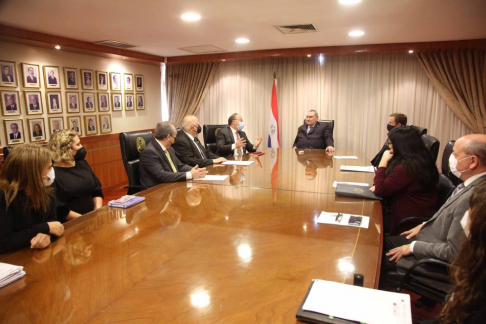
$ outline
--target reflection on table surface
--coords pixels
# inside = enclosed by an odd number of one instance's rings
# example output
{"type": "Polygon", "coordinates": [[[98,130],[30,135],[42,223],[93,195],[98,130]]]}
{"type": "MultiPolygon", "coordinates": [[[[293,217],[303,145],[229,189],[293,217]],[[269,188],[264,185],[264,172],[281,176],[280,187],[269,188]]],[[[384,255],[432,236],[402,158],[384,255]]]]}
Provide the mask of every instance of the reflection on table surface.
{"type": "MultiPolygon", "coordinates": [[[[164,184],[142,192],[147,201],[126,210],[105,207],[67,224],[64,236],[45,250],[25,249],[13,254],[0,256],[0,261],[24,266],[26,277],[0,290],[0,318],[7,323],[81,323],[134,322],[169,323],[295,323],[295,314],[312,279],[317,278],[352,284],[354,272],[363,274],[365,287],[377,287],[381,244],[381,206],[379,202],[340,198],[330,194],[288,189],[292,183],[299,185],[294,176],[307,181],[335,181],[336,161],[315,159],[315,152],[300,160],[293,150],[280,150],[277,188],[272,189],[271,179],[264,179],[263,170],[268,169],[267,178],[271,177],[270,163],[262,161],[271,155],[260,156],[261,168],[254,164],[245,168],[243,182],[237,185],[207,183],[184,183],[164,184]],[[317,223],[317,218],[322,210],[371,216],[369,229],[325,225],[317,223]],[[302,163],[314,160],[319,167],[316,179],[307,180],[302,163]]],[[[235,170],[236,178],[241,179],[241,171],[235,170]]]]}

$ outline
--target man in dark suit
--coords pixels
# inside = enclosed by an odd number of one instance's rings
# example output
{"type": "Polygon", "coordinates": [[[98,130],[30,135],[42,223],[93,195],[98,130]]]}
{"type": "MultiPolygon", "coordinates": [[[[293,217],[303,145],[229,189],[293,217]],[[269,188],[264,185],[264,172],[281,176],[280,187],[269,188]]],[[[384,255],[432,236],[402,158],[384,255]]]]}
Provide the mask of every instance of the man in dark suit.
{"type": "Polygon", "coordinates": [[[93,108],[93,102],[91,101],[91,97],[87,97],[87,100],[85,104],[85,108],[93,108]]]}
{"type": "Polygon", "coordinates": [[[77,109],[77,105],[76,98],[75,96],[70,96],[70,101],[69,108],[72,109],[77,109]]]}
{"type": "Polygon", "coordinates": [[[72,124],[71,130],[73,130],[78,133],[80,133],[80,129],[78,125],[77,126],[77,122],[78,121],[74,120],[71,122],[72,124]]]}
{"type": "Polygon", "coordinates": [[[201,127],[197,118],[190,115],[183,118],[182,129],[177,132],[176,140],[173,146],[176,154],[180,161],[191,166],[199,165],[201,167],[224,162],[226,159],[222,157],[219,157],[209,150],[205,149],[196,136],[201,132],[201,127]]]}
{"type": "Polygon", "coordinates": [[[93,119],[89,119],[88,126],[88,131],[95,131],[96,129],[94,124],[94,120],[93,119]]]}
{"type": "Polygon", "coordinates": [[[301,148],[324,149],[329,153],[335,153],[334,144],[332,130],[327,123],[322,123],[318,122],[318,114],[316,110],[311,110],[306,114],[305,124],[299,127],[297,135],[294,141],[293,147],[301,148]]]}
{"type": "Polygon", "coordinates": [[[57,78],[55,76],[54,70],[49,70],[48,75],[48,84],[51,85],[55,85],[59,84],[57,82],[57,78]]]}
{"type": "Polygon", "coordinates": [[[30,110],[39,110],[40,108],[38,103],[37,96],[33,95],[29,97],[30,105],[29,104],[30,110]]]}
{"type": "Polygon", "coordinates": [[[9,111],[17,111],[17,106],[15,101],[14,100],[13,96],[9,95],[7,95],[6,98],[6,105],[7,103],[6,110],[9,111]]]}
{"type": "Polygon", "coordinates": [[[33,67],[29,67],[28,70],[29,75],[27,77],[27,83],[37,83],[37,79],[35,75],[34,74],[34,69],[33,67]]]}
{"type": "Polygon", "coordinates": [[[229,128],[221,128],[218,132],[216,139],[217,150],[216,155],[225,157],[226,158],[230,158],[236,156],[241,156],[247,152],[255,152],[261,143],[263,138],[258,137],[256,141],[255,145],[251,144],[248,139],[245,132],[242,131],[244,124],[242,116],[237,113],[233,113],[228,119],[229,128]]]}
{"type": "Polygon", "coordinates": [[[114,98],[115,102],[114,103],[114,107],[118,107],[117,108],[121,107],[120,98],[119,96],[115,96],[114,98]]]}
{"type": "MultiPolygon", "coordinates": [[[[389,133],[393,128],[402,126],[406,126],[407,122],[407,116],[403,114],[399,113],[392,113],[389,117],[389,121],[387,125],[387,129],[389,133]]],[[[384,144],[382,148],[374,158],[370,161],[372,165],[376,168],[378,168],[380,162],[385,151],[389,150],[388,139],[387,139],[384,144]]]]}
{"type": "Polygon", "coordinates": [[[21,132],[18,131],[19,128],[17,123],[12,123],[10,126],[12,132],[9,135],[9,136],[11,140],[16,139],[21,139],[21,132]]]}
{"type": "Polygon", "coordinates": [[[403,232],[400,236],[386,236],[384,251],[387,257],[383,263],[385,268],[389,269],[393,267],[393,261],[396,262],[396,267],[399,272],[406,271],[415,261],[433,257],[450,263],[458,255],[461,245],[463,229],[461,225],[461,221],[465,213],[469,208],[469,201],[474,187],[486,179],[486,135],[480,134],[471,134],[458,139],[455,143],[449,162],[450,169],[455,175],[461,178],[464,182],[457,187],[449,198],[430,220],[408,231],[403,232]]]}
{"type": "Polygon", "coordinates": [[[75,74],[72,70],[71,72],[68,72],[68,85],[72,86],[76,86],[77,83],[76,82],[75,74]]]}
{"type": "Polygon", "coordinates": [[[12,74],[10,72],[10,66],[6,65],[5,65],[3,69],[2,77],[2,81],[5,82],[14,82],[12,74]]]}
{"type": "Polygon", "coordinates": [[[133,106],[132,97],[133,96],[129,95],[126,98],[127,102],[126,103],[126,107],[128,108],[132,108],[133,106]]]}
{"type": "Polygon", "coordinates": [[[183,163],[178,159],[172,147],[175,141],[177,134],[176,130],[173,124],[169,122],[158,122],[155,128],[155,139],[149,143],[140,155],[139,169],[141,185],[151,187],[161,183],[183,181],[200,178],[203,178],[207,173],[206,169],[198,166],[192,167],[183,163]]]}

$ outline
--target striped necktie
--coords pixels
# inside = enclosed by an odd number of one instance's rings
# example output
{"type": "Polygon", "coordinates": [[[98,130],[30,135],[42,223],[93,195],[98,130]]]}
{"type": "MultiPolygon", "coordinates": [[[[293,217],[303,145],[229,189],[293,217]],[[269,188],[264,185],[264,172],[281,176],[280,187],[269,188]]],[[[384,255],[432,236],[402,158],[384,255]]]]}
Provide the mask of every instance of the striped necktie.
{"type": "Polygon", "coordinates": [[[164,151],[166,152],[165,153],[168,159],[172,169],[175,174],[177,172],[177,170],[170,156],[168,149],[164,151]]]}

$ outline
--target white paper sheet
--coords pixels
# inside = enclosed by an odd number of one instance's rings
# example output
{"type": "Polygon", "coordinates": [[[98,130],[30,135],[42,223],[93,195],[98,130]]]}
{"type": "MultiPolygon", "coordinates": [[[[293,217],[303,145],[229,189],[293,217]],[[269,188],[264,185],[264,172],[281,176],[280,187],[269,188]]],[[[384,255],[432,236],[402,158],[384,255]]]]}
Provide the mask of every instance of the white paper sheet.
{"type": "Polygon", "coordinates": [[[244,166],[248,166],[254,163],[254,161],[239,161],[229,160],[222,163],[224,165],[233,165],[244,166]]]}
{"type": "Polygon", "coordinates": [[[345,159],[356,160],[359,158],[356,156],[334,156],[335,159],[345,159]]]}
{"type": "Polygon", "coordinates": [[[317,220],[318,223],[335,225],[344,226],[356,227],[368,229],[369,225],[369,221],[370,217],[361,215],[352,214],[348,214],[342,213],[343,216],[340,222],[336,221],[336,218],[338,213],[334,212],[332,213],[323,211],[320,215],[317,220]],[[362,217],[361,224],[358,226],[350,224],[349,223],[350,216],[357,216],[362,217]]]}
{"type": "Polygon", "coordinates": [[[4,263],[0,263],[0,287],[6,286],[7,285],[14,281],[19,279],[25,276],[25,273],[22,266],[18,266],[4,263]]]}
{"type": "Polygon", "coordinates": [[[311,290],[303,306],[303,310],[310,311],[354,321],[370,324],[412,324],[411,314],[410,296],[407,294],[396,293],[354,286],[345,284],[322,280],[315,280],[311,290]]]}
{"type": "Polygon", "coordinates": [[[346,171],[365,172],[374,173],[375,171],[373,166],[353,166],[341,165],[339,170],[346,171]]]}
{"type": "Polygon", "coordinates": [[[336,188],[337,186],[337,184],[346,184],[360,186],[370,187],[369,184],[365,183],[351,182],[342,182],[334,181],[333,183],[333,187],[336,188]]]}
{"type": "Polygon", "coordinates": [[[221,181],[225,180],[228,176],[229,175],[206,175],[205,177],[196,179],[192,179],[195,181],[201,180],[208,181],[221,181]]]}

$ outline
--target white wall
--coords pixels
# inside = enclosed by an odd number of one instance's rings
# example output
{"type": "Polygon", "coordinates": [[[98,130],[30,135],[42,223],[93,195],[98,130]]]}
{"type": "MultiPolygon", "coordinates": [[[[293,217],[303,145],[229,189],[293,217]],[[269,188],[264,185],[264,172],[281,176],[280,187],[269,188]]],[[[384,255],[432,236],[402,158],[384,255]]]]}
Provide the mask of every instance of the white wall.
{"type": "MultiPolygon", "coordinates": [[[[47,106],[44,85],[43,65],[59,66],[61,74],[64,67],[112,72],[139,74],[144,75],[145,110],[123,111],[111,111],[112,121],[112,132],[132,131],[150,128],[154,128],[155,124],[162,119],[161,104],[160,69],[158,65],[145,64],[88,55],[79,54],[52,49],[53,50],[29,46],[0,42],[0,61],[16,61],[17,74],[19,83],[18,88],[6,87],[0,87],[0,90],[19,91],[22,110],[21,117],[24,121],[24,132],[28,131],[27,118],[40,118],[42,115],[27,115],[27,108],[24,96],[24,90],[36,91],[39,89],[24,89],[22,82],[21,62],[37,64],[42,72],[40,92],[44,109],[44,123],[48,127],[48,117],[59,117],[61,114],[48,114],[46,110],[47,106]]],[[[84,113],[81,106],[81,113],[71,114],[66,113],[67,103],[65,93],[64,76],[61,76],[61,89],[64,108],[63,117],[66,124],[68,115],[94,115],[105,114],[108,112],[84,113]]],[[[3,119],[16,119],[20,116],[2,116],[0,131],[1,146],[6,146],[6,141],[3,119]]],[[[82,99],[82,92],[95,92],[95,98],[98,92],[107,92],[94,90],[81,90],[80,86],[78,90],[68,90],[78,92],[82,99]]],[[[59,91],[59,89],[50,89],[47,91],[59,91]]],[[[26,143],[30,138],[26,137],[26,143]]]]}

